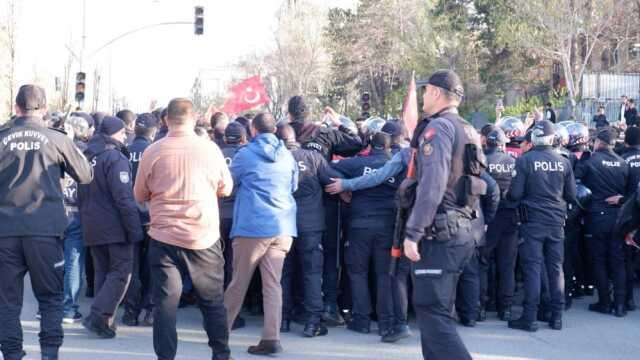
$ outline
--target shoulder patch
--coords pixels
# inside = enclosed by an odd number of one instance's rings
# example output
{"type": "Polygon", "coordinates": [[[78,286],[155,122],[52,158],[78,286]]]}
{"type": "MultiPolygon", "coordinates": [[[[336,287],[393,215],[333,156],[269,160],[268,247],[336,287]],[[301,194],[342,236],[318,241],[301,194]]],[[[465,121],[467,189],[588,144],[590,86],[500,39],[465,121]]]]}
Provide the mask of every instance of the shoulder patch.
{"type": "Polygon", "coordinates": [[[121,183],[125,184],[129,183],[130,179],[129,173],[125,171],[121,171],[119,174],[119,178],[121,182],[121,183]]]}
{"type": "Polygon", "coordinates": [[[422,146],[422,152],[424,156],[429,156],[433,153],[433,149],[432,145],[428,142],[425,142],[422,146]]]}
{"type": "Polygon", "coordinates": [[[426,141],[428,142],[430,141],[435,137],[436,133],[436,129],[434,128],[428,128],[424,133],[423,137],[425,142],[426,141]]]}

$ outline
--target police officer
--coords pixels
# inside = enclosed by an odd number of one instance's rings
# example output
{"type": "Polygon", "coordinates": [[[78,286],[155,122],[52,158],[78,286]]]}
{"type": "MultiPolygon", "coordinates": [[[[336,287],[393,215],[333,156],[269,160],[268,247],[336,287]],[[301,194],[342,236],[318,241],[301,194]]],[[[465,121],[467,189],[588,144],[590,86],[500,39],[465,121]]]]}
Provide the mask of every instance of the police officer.
{"type": "Polygon", "coordinates": [[[301,317],[306,319],[303,335],[307,337],[323,336],[327,334],[328,330],[321,322],[323,310],[322,293],[322,277],[323,257],[322,240],[325,228],[325,218],[322,191],[322,186],[328,184],[331,177],[340,176],[317,151],[302,149],[296,141],[294,129],[289,125],[278,126],[277,136],[287,145],[298,165],[299,172],[298,189],[294,194],[297,206],[297,219],[298,235],[294,241],[292,248],[285,260],[282,279],[283,297],[283,323],[280,331],[289,332],[290,319],[294,309],[294,289],[293,285],[295,278],[300,279],[302,296],[303,313],[301,317]]]}
{"type": "Polygon", "coordinates": [[[486,244],[486,226],[493,221],[499,205],[500,199],[500,190],[495,180],[486,171],[481,173],[481,179],[487,183],[487,190],[486,194],[482,196],[476,210],[478,215],[472,222],[473,236],[476,246],[476,250],[466,265],[460,277],[457,288],[458,294],[456,301],[456,310],[460,322],[463,326],[470,327],[474,327],[477,321],[482,321],[486,320],[486,315],[481,306],[481,294],[486,292],[487,281],[483,277],[481,273],[481,250],[486,244]]]}
{"type": "Polygon", "coordinates": [[[131,169],[124,141],[126,137],[124,122],[116,117],[107,116],[103,118],[98,132],[90,141],[85,154],[94,168],[95,177],[91,184],[79,186],[80,213],[83,226],[85,245],[90,247],[95,269],[95,299],[91,307],[91,313],[83,320],[83,326],[89,331],[103,338],[112,338],[116,336],[114,321],[116,311],[125,294],[132,275],[134,244],[143,240],[144,236],[136,202],[133,197],[131,169]]]}
{"type": "MultiPolygon", "coordinates": [[[[350,157],[358,153],[362,148],[362,141],[357,132],[341,123],[339,115],[332,111],[328,112],[333,127],[320,126],[311,121],[309,117],[309,109],[303,97],[299,96],[294,96],[288,100],[288,114],[290,125],[294,128],[297,140],[303,148],[320,152],[327,161],[332,161],[334,156],[350,157]]],[[[323,320],[330,326],[344,325],[344,321],[338,309],[338,300],[340,279],[338,251],[341,240],[338,235],[341,231],[341,223],[345,210],[337,196],[325,196],[326,230],[323,240],[324,255],[323,278],[323,290],[325,310],[323,320]]]]}
{"type": "Polygon", "coordinates": [[[423,112],[432,119],[423,130],[415,133],[411,145],[417,149],[417,185],[415,202],[406,225],[406,234],[404,244],[404,254],[413,261],[412,274],[414,284],[413,303],[421,332],[422,352],[425,359],[472,359],[458,334],[452,316],[452,308],[455,301],[456,285],[461,272],[473,253],[475,246],[471,230],[471,220],[474,216],[475,204],[486,189],[481,184],[487,185],[476,176],[484,163],[479,136],[473,127],[458,115],[457,109],[462,99],[464,92],[460,79],[453,71],[441,70],[432,75],[425,86],[423,112]]]}
{"type": "MultiPolygon", "coordinates": [[[[483,268],[483,276],[488,276],[488,266],[493,265],[496,270],[496,284],[488,286],[490,295],[496,293],[496,304],[498,311],[498,317],[503,321],[512,320],[511,308],[516,287],[515,272],[518,244],[518,221],[517,202],[510,200],[507,196],[515,170],[515,158],[505,152],[505,146],[509,140],[501,129],[497,129],[487,135],[487,146],[485,152],[487,159],[487,171],[496,181],[500,189],[500,204],[494,220],[488,224],[486,246],[482,249],[483,259],[487,264],[483,268]]],[[[486,294],[483,299],[487,299],[486,294]]]]}
{"type": "MultiPolygon", "coordinates": [[[[232,227],[233,211],[235,200],[235,186],[231,195],[220,200],[220,208],[221,224],[220,226],[222,239],[225,245],[223,254],[225,258],[225,289],[231,281],[233,257],[232,239],[229,236],[232,227]]],[[[230,166],[237,151],[247,143],[247,133],[245,127],[241,124],[235,121],[228,124],[224,131],[224,136],[223,143],[221,150],[226,163],[230,166]]],[[[239,325],[245,321],[239,316],[235,323],[239,325]]]]}
{"type": "MultiPolygon", "coordinates": [[[[152,326],[153,319],[151,297],[151,281],[150,269],[146,257],[149,239],[144,228],[150,224],[150,216],[145,204],[138,204],[139,215],[145,236],[143,242],[134,244],[133,255],[133,268],[131,281],[124,300],[124,314],[121,322],[128,326],[137,326],[139,322],[139,317],[142,311],[145,310],[143,321],[145,326],[152,326]]],[[[134,136],[127,148],[132,171],[132,183],[135,184],[136,176],[139,163],[143,153],[152,142],[158,127],[157,119],[151,113],[143,113],[135,118],[135,124],[133,127],[134,136]]],[[[124,110],[118,113],[122,116],[119,118],[126,122],[124,117],[131,118],[131,114],[126,113],[129,110],[124,110]]],[[[127,136],[130,136],[127,131],[127,136]]]]}
{"type": "MultiPolygon", "coordinates": [[[[629,166],[629,171],[628,190],[626,198],[632,197],[637,188],[640,183],[640,128],[636,127],[629,127],[625,132],[625,148],[621,156],[629,166]]],[[[634,288],[635,272],[634,265],[639,257],[638,250],[630,246],[625,246],[625,253],[626,275],[626,294],[625,307],[627,311],[633,311],[637,308],[634,299],[634,288]]]]}
{"type": "MultiPolygon", "coordinates": [[[[349,277],[353,300],[352,319],[347,325],[350,330],[361,333],[369,333],[372,309],[369,285],[369,264],[373,261],[377,298],[377,313],[379,334],[384,337],[394,331],[395,319],[390,273],[390,251],[392,242],[396,209],[393,199],[397,188],[402,179],[397,177],[392,177],[382,184],[367,190],[354,191],[351,203],[351,215],[345,247],[345,262],[349,277]]],[[[356,157],[334,163],[333,167],[348,178],[358,177],[382,167],[390,158],[391,139],[387,133],[378,132],[372,135],[370,142],[371,150],[368,156],[356,157]]]]}
{"type": "Polygon", "coordinates": [[[576,188],[570,161],[556,153],[552,147],[555,136],[555,129],[551,122],[544,120],[534,124],[531,135],[533,148],[516,161],[515,176],[512,181],[508,197],[512,200],[520,202],[520,217],[522,224],[520,231],[523,241],[519,249],[523,270],[525,293],[522,318],[508,322],[509,327],[529,331],[538,331],[536,320],[540,301],[541,281],[544,266],[548,275],[551,317],[548,324],[552,329],[562,330],[562,312],[564,308],[564,285],[563,272],[564,234],[563,229],[567,211],[567,203],[575,201],[576,188]]]}
{"type": "Polygon", "coordinates": [[[593,260],[593,268],[596,287],[598,291],[598,302],[590,305],[588,310],[608,314],[612,312],[612,306],[609,279],[612,279],[614,291],[613,309],[617,317],[622,317],[626,315],[624,304],[626,291],[625,286],[624,244],[623,238],[614,236],[613,231],[619,208],[619,202],[628,191],[629,168],[626,162],[612,151],[618,134],[614,129],[606,128],[599,131],[595,141],[593,154],[587,157],[583,156],[576,166],[576,178],[591,190],[593,194],[592,200],[587,210],[586,219],[586,236],[590,254],[593,260]]]}
{"type": "Polygon", "coordinates": [[[16,96],[15,110],[18,116],[10,127],[0,128],[0,225],[0,299],[0,349],[5,360],[17,360],[25,356],[20,319],[23,300],[23,284],[25,273],[29,272],[34,295],[38,301],[41,317],[39,334],[42,359],[58,360],[58,350],[63,341],[62,319],[63,315],[63,280],[64,258],[61,238],[67,226],[61,181],[65,172],[77,182],[85,185],[92,180],[92,169],[82,154],[65,134],[44,127],[42,118],[46,111],[46,99],[44,89],[34,85],[23,85],[16,96]]]}

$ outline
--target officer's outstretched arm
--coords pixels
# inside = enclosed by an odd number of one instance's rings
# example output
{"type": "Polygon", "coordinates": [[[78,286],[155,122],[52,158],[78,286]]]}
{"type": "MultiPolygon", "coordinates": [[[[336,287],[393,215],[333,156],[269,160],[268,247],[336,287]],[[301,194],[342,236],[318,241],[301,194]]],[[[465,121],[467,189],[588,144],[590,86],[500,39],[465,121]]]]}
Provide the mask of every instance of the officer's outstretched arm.
{"type": "Polygon", "coordinates": [[[351,179],[345,179],[342,184],[344,191],[353,191],[365,189],[377,186],[383,183],[392,177],[397,175],[404,170],[404,165],[402,161],[402,157],[400,152],[398,152],[382,167],[370,173],[351,179]]]}
{"type": "Polygon", "coordinates": [[[419,176],[415,202],[410,216],[406,225],[406,240],[418,242],[424,237],[426,229],[433,224],[437,210],[443,198],[447,183],[450,174],[455,130],[452,124],[442,119],[434,119],[427,127],[421,136],[419,148],[417,150],[419,176]]]}

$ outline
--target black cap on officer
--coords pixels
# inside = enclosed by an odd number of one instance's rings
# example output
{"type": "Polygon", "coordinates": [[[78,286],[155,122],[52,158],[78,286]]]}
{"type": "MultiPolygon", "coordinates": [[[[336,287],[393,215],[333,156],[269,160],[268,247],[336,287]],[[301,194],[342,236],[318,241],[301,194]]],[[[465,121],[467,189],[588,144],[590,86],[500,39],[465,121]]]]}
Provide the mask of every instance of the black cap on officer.
{"type": "Polygon", "coordinates": [[[596,138],[601,141],[610,146],[616,145],[615,144],[617,138],[617,134],[614,129],[609,128],[605,128],[605,129],[600,130],[597,134],[596,138]]]}
{"type": "Polygon", "coordinates": [[[464,90],[461,79],[454,71],[446,69],[442,69],[444,70],[439,70],[434,73],[426,80],[420,80],[415,83],[419,87],[424,87],[428,85],[436,86],[456,95],[461,98],[464,97],[464,90]]]}
{"type": "Polygon", "coordinates": [[[15,100],[17,105],[21,110],[26,111],[43,110],[46,106],[46,97],[44,89],[39,86],[35,85],[28,84],[20,87],[17,95],[15,100]]]}
{"type": "Polygon", "coordinates": [[[486,136],[487,140],[487,145],[492,147],[503,146],[507,144],[510,140],[504,133],[501,128],[496,128],[496,129],[492,131],[486,136]]]}
{"type": "Polygon", "coordinates": [[[99,130],[100,133],[107,135],[112,135],[116,133],[125,127],[124,122],[120,119],[116,117],[110,116],[105,116],[102,120],[99,130]]]}
{"type": "Polygon", "coordinates": [[[149,113],[144,113],[138,115],[135,121],[135,127],[139,128],[148,129],[153,128],[158,126],[158,122],[156,118],[156,117],[149,113]]]}
{"type": "Polygon", "coordinates": [[[225,130],[224,137],[225,135],[225,142],[231,144],[235,144],[241,141],[242,138],[247,136],[247,134],[245,126],[238,122],[233,122],[229,123],[225,130]]]}

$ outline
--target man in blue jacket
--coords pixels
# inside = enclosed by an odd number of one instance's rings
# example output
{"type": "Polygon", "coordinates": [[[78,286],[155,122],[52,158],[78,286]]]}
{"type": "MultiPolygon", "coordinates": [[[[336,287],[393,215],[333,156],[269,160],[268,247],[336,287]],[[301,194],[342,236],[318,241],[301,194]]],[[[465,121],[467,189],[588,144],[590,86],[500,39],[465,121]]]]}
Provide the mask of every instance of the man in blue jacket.
{"type": "Polygon", "coordinates": [[[284,260],[292,244],[292,237],[297,236],[296,217],[296,203],[292,194],[297,190],[298,178],[298,168],[292,155],[283,143],[274,134],[276,130],[276,122],[271,114],[261,113],[256,116],[251,125],[252,141],[237,152],[230,167],[234,182],[237,186],[236,201],[234,207],[233,224],[230,237],[233,238],[233,271],[232,280],[225,293],[224,302],[228,312],[228,324],[230,328],[239,313],[254,270],[260,265],[264,298],[264,327],[261,341],[258,345],[249,347],[249,353],[259,355],[268,355],[283,351],[279,339],[282,310],[282,290],[280,284],[284,260]]]}
{"type": "Polygon", "coordinates": [[[131,168],[124,143],[126,136],[124,121],[107,115],[102,121],[99,131],[89,142],[85,155],[94,169],[95,176],[91,184],[79,186],[80,212],[85,245],[90,247],[95,269],[95,300],[91,307],[91,313],[83,322],[83,326],[100,337],[105,338],[112,338],[116,336],[114,322],[115,313],[126,292],[132,273],[134,244],[143,240],[143,233],[137,206],[133,197],[131,168]]]}

